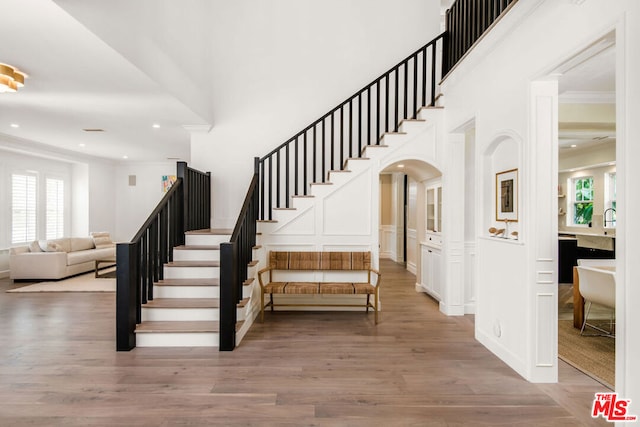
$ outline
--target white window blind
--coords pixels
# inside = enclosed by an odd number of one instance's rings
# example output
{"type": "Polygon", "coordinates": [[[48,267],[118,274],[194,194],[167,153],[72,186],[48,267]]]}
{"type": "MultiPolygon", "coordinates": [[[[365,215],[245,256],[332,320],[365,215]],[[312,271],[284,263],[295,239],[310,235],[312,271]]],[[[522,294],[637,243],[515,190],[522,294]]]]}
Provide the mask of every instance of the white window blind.
{"type": "Polygon", "coordinates": [[[36,237],[36,177],[32,175],[14,174],[12,176],[12,235],[11,239],[12,243],[20,243],[33,241],[36,237]]]}
{"type": "Polygon", "coordinates": [[[52,239],[64,237],[64,181],[59,179],[46,178],[46,239],[52,239]]]}

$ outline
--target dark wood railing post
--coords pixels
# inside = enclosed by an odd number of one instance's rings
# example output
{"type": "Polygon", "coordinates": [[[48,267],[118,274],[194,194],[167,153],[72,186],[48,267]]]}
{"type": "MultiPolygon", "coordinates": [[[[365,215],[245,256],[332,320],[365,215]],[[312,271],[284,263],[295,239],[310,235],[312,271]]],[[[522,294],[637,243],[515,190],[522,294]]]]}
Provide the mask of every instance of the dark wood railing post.
{"type": "Polygon", "coordinates": [[[189,216],[189,205],[188,176],[188,168],[186,162],[177,162],[177,178],[182,179],[182,198],[183,202],[182,215],[182,221],[183,233],[188,231],[189,224],[188,220],[189,216]]]}
{"type": "Polygon", "coordinates": [[[137,309],[139,302],[138,288],[137,284],[138,280],[138,244],[134,243],[118,243],[116,247],[117,277],[116,308],[116,343],[117,351],[128,351],[132,349],[136,346],[135,329],[137,322],[137,309]]]}
{"type": "Polygon", "coordinates": [[[221,268],[220,271],[220,306],[219,339],[219,351],[231,351],[235,348],[236,340],[235,336],[237,317],[237,304],[238,300],[237,289],[237,283],[239,279],[237,273],[238,269],[237,244],[232,242],[225,242],[220,245],[221,268]]]}

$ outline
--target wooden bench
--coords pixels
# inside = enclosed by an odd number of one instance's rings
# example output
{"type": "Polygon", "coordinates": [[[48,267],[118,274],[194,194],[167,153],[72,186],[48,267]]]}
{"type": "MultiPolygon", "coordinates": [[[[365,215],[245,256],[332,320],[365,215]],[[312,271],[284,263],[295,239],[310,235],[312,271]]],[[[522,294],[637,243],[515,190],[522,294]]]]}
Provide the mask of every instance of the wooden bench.
{"type": "Polygon", "coordinates": [[[378,324],[378,301],[381,276],[379,272],[371,267],[371,252],[302,252],[270,251],[268,266],[257,273],[261,290],[261,321],[264,321],[264,309],[269,306],[273,312],[274,306],[306,306],[315,307],[328,306],[351,307],[365,307],[367,312],[372,308],[375,314],[375,323],[378,324]],[[366,272],[367,281],[352,282],[318,281],[277,281],[275,271],[322,272],[354,272],[359,271],[366,272]],[[366,295],[366,302],[362,304],[331,304],[290,303],[274,304],[274,294],[303,295],[321,294],[326,295],[366,295]],[[271,299],[265,306],[265,294],[269,294],[271,299]],[[268,279],[265,284],[263,277],[264,273],[268,273],[268,279]],[[371,272],[376,275],[376,280],[374,285],[371,272]],[[373,302],[369,301],[372,294],[373,302]]]}

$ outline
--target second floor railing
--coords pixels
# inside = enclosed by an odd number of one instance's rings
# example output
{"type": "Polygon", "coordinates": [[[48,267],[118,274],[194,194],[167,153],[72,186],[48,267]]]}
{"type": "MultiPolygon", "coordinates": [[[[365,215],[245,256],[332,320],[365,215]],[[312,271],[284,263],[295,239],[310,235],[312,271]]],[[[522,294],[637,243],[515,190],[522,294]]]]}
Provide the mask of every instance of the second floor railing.
{"type": "Polygon", "coordinates": [[[446,23],[447,45],[443,57],[443,76],[446,76],[487,30],[499,19],[516,0],[456,0],[446,12],[446,23]]]}
{"type": "Polygon", "coordinates": [[[413,53],[382,75],[296,134],[264,157],[259,160],[260,192],[261,205],[259,215],[260,220],[271,220],[273,208],[289,208],[291,195],[308,195],[310,183],[326,183],[328,172],[334,170],[342,170],[347,159],[361,157],[366,146],[379,144],[381,138],[385,133],[397,131],[401,120],[415,118],[421,107],[435,104],[436,87],[442,76],[441,55],[437,52],[443,49],[443,33],[413,53]]]}

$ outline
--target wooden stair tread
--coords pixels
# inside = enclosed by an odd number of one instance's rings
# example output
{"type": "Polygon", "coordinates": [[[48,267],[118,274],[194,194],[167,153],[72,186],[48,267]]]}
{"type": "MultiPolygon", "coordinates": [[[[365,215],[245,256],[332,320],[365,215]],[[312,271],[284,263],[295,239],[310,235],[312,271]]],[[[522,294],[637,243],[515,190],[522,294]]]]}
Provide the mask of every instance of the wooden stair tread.
{"type": "Polygon", "coordinates": [[[259,261],[257,260],[252,260],[252,261],[248,263],[249,268],[250,267],[253,267],[257,265],[258,265],[259,261]]]}
{"type": "Polygon", "coordinates": [[[240,301],[237,305],[238,308],[243,308],[249,303],[250,299],[251,298],[245,298],[241,300],[240,301]]]}
{"type": "Polygon", "coordinates": [[[293,207],[285,208],[280,207],[276,208],[273,208],[274,211],[279,210],[285,211],[283,210],[294,211],[298,209],[296,208],[291,208],[293,207]]]}
{"type": "Polygon", "coordinates": [[[217,261],[174,261],[165,264],[166,267],[219,267],[221,262],[217,261]]]}
{"type": "Polygon", "coordinates": [[[294,195],[290,197],[294,198],[315,198],[315,196],[313,195],[294,195]]]}
{"type": "Polygon", "coordinates": [[[310,185],[333,185],[333,183],[331,182],[313,182],[315,183],[310,183],[310,185]]]}
{"type": "Polygon", "coordinates": [[[248,286],[252,284],[254,282],[255,278],[253,277],[246,279],[243,283],[244,286],[248,286]]]}
{"type": "Polygon", "coordinates": [[[135,333],[153,333],[164,332],[169,333],[208,332],[219,332],[219,321],[147,321],[149,322],[144,322],[136,326],[135,333]]]}
{"type": "Polygon", "coordinates": [[[231,235],[233,231],[232,229],[204,229],[200,230],[196,230],[188,231],[184,234],[191,235],[231,235]]]}
{"type": "Polygon", "coordinates": [[[183,245],[175,247],[174,246],[174,250],[218,250],[220,249],[220,245],[183,245]]]}
{"type": "MultiPolygon", "coordinates": [[[[276,223],[279,221],[275,220],[257,220],[258,223],[276,223]]],[[[259,234],[258,232],[257,234],[259,234]]]]}
{"type": "Polygon", "coordinates": [[[426,120],[422,119],[408,118],[410,119],[403,119],[400,123],[402,124],[404,122],[426,122],[426,120]]]}
{"type": "Polygon", "coordinates": [[[142,307],[147,308],[219,308],[219,299],[215,298],[157,298],[148,302],[142,307]]]}
{"type": "Polygon", "coordinates": [[[196,278],[194,279],[164,279],[154,283],[154,286],[219,286],[220,284],[218,278],[208,279],[204,279],[196,278]]]}

